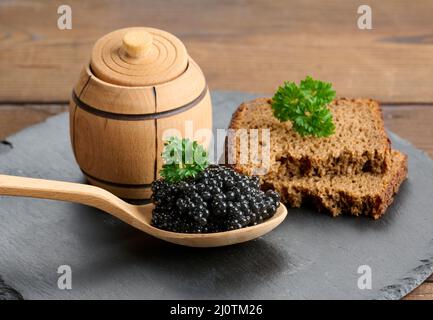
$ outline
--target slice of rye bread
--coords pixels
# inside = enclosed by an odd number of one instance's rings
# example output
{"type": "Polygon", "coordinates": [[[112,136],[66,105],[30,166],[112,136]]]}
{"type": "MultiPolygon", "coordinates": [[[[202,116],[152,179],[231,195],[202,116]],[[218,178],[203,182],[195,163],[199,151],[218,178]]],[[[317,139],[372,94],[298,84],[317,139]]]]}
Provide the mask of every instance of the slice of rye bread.
{"type": "MultiPolygon", "coordinates": [[[[271,106],[271,98],[260,98],[241,104],[233,115],[229,129],[257,129],[270,128],[270,160],[272,167],[278,166],[279,173],[290,176],[317,176],[351,174],[365,172],[382,173],[386,171],[387,159],[391,149],[390,142],[385,131],[381,110],[378,103],[369,99],[351,99],[341,98],[333,101],[329,106],[335,126],[335,134],[325,138],[303,137],[293,130],[290,121],[281,122],[273,116],[271,106]]],[[[239,158],[239,147],[234,152],[237,160],[239,158]]],[[[233,143],[233,139],[229,139],[233,143]]]]}
{"type": "Polygon", "coordinates": [[[299,207],[304,203],[313,203],[318,209],[330,212],[333,216],[337,216],[343,213],[348,213],[356,216],[361,215],[366,215],[378,219],[384,214],[387,208],[393,202],[393,196],[398,190],[401,184],[405,179],[407,175],[407,156],[393,149],[389,158],[388,170],[382,174],[365,173],[322,177],[288,177],[280,176],[275,172],[271,172],[267,175],[262,177],[263,189],[273,189],[279,192],[283,202],[292,207],[299,207]]]}

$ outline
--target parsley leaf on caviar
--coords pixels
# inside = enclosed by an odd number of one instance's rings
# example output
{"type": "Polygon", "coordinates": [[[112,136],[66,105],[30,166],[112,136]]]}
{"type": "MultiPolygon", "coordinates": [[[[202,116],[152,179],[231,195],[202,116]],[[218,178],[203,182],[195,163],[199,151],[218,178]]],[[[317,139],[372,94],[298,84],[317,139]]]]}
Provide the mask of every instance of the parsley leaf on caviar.
{"type": "Polygon", "coordinates": [[[199,173],[203,171],[209,164],[207,151],[199,144],[195,141],[192,141],[188,139],[180,139],[176,137],[170,137],[164,144],[164,149],[161,155],[164,161],[160,174],[167,182],[178,182],[190,178],[194,178],[199,173]]]}
{"type": "Polygon", "coordinates": [[[272,100],[272,107],[274,116],[282,122],[289,120],[292,121],[293,129],[303,136],[327,137],[333,134],[335,130],[335,126],[333,122],[332,115],[327,106],[335,97],[335,92],[332,88],[332,84],[316,80],[307,75],[306,79],[302,80],[298,86],[293,82],[285,82],[283,86],[279,87],[272,100]]]}

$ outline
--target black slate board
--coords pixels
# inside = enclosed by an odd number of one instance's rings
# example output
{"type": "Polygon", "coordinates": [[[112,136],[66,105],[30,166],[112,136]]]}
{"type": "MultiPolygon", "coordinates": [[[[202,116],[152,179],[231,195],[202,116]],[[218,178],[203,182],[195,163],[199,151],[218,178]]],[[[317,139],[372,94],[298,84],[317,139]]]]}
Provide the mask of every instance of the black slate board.
{"type": "MultiPolygon", "coordinates": [[[[249,243],[221,248],[205,249],[186,248],[169,244],[146,235],[98,210],[75,204],[43,200],[7,197],[0,197],[0,276],[27,299],[44,298],[121,298],[155,299],[198,298],[285,299],[289,298],[398,299],[416,287],[433,272],[433,199],[430,194],[433,187],[433,161],[425,154],[392,133],[393,146],[409,155],[409,177],[384,218],[378,221],[363,218],[341,217],[336,219],[306,209],[290,210],[286,221],[272,233],[249,243]],[[57,267],[66,264],[72,267],[72,290],[60,290],[57,286],[57,267]],[[357,270],[360,265],[369,265],[372,270],[372,290],[360,290],[357,285],[358,277],[357,270]]],[[[27,129],[9,138],[13,148],[7,144],[0,144],[0,173],[70,181],[83,182],[82,176],[74,161],[69,144],[67,114],[60,114],[43,123],[27,129]]],[[[215,127],[225,128],[232,112],[241,101],[254,95],[229,92],[213,92],[215,127]]]]}

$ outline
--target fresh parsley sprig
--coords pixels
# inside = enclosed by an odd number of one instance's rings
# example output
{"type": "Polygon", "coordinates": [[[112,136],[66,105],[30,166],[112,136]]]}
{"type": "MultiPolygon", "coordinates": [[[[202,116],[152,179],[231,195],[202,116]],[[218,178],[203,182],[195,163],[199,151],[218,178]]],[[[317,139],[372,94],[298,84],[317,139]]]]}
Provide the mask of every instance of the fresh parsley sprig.
{"type": "Polygon", "coordinates": [[[164,149],[161,155],[164,161],[160,174],[166,181],[172,183],[181,181],[190,178],[194,178],[197,174],[201,172],[209,165],[207,152],[198,142],[187,139],[180,139],[176,137],[169,137],[164,144],[164,149]]]}
{"type": "Polygon", "coordinates": [[[293,82],[285,82],[283,86],[279,87],[272,100],[272,107],[274,116],[282,122],[289,120],[292,121],[293,129],[303,136],[327,137],[333,134],[335,130],[335,126],[333,122],[332,115],[327,106],[335,97],[335,92],[332,88],[332,84],[316,80],[307,75],[306,79],[302,80],[298,86],[293,82]]]}

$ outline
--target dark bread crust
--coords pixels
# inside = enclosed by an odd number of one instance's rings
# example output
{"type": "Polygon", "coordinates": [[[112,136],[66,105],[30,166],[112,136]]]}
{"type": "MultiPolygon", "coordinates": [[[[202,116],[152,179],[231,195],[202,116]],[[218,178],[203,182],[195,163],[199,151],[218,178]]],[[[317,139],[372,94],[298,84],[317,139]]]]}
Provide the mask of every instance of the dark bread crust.
{"type": "Polygon", "coordinates": [[[392,175],[391,182],[387,186],[382,196],[376,199],[376,206],[372,211],[371,215],[374,219],[378,219],[385,213],[387,209],[391,204],[393,202],[394,196],[398,191],[401,185],[406,178],[408,173],[408,165],[407,161],[408,161],[407,155],[403,154],[403,160],[392,175]]]}
{"type": "Polygon", "coordinates": [[[239,129],[243,127],[241,125],[242,123],[243,114],[248,111],[248,106],[253,103],[262,104],[264,105],[269,104],[273,101],[269,98],[265,98],[261,97],[263,98],[258,98],[248,102],[243,102],[237,109],[233,114],[229,125],[229,128],[235,129],[239,129]]]}

